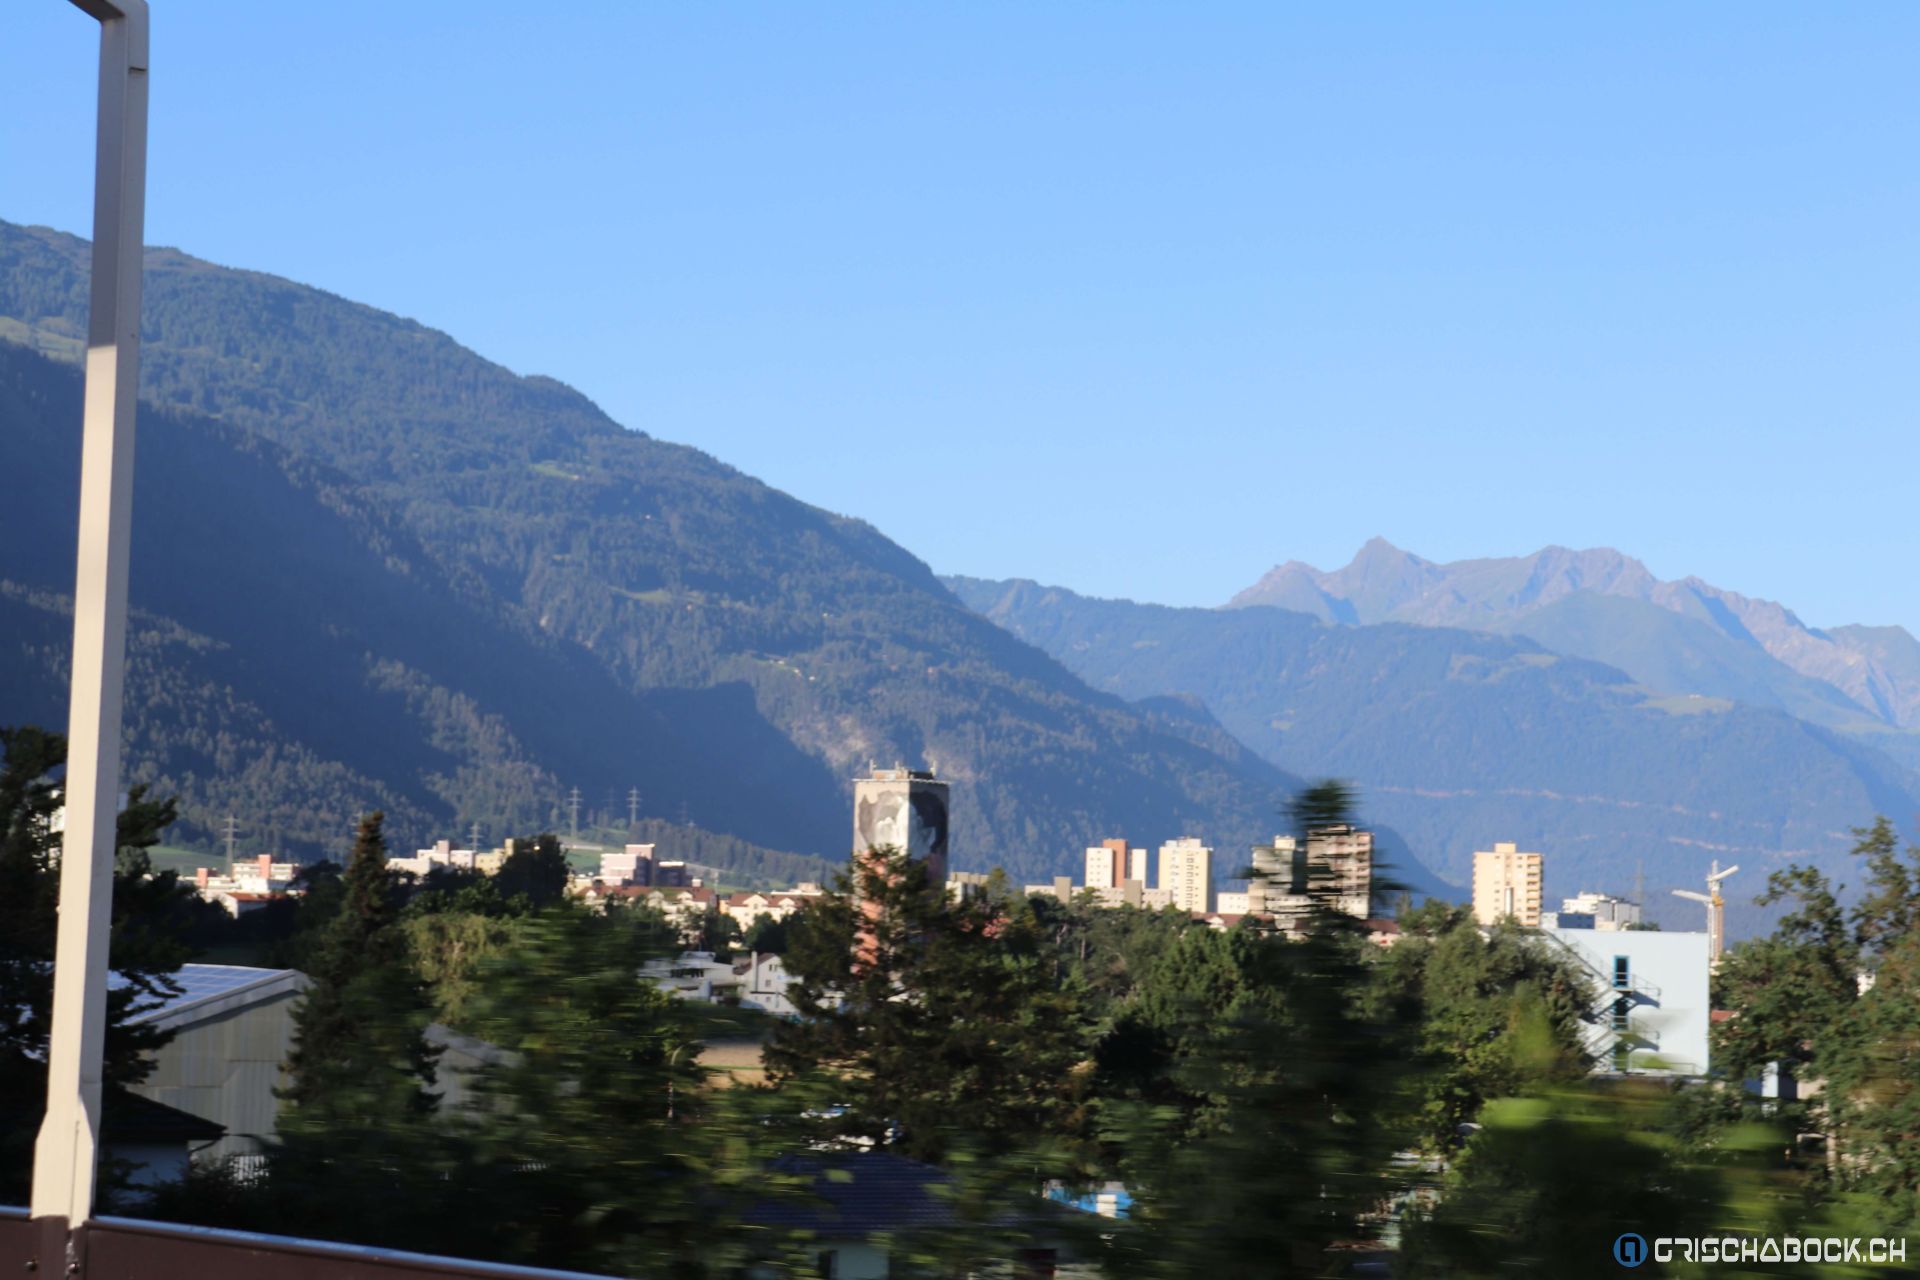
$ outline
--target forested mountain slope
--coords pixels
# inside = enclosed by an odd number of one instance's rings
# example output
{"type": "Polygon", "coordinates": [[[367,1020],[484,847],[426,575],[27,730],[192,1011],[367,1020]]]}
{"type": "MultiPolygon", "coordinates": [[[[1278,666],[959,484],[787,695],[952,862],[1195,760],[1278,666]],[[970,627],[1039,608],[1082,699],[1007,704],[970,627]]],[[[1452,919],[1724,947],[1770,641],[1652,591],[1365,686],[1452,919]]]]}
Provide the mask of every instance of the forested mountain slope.
{"type": "MultiPolygon", "coordinates": [[[[396,803],[430,833],[517,826],[577,784],[589,798],[639,785],[651,811],[776,848],[841,856],[848,842],[848,776],[871,761],[933,762],[955,785],[955,860],[1035,876],[1070,869],[1088,841],[1120,831],[1143,843],[1192,832],[1232,850],[1271,834],[1276,806],[1297,783],[1204,719],[1140,708],[1091,690],[1058,663],[957,604],[922,563],[863,523],[812,508],[697,451],[619,427],[579,394],[548,379],[518,377],[425,327],[280,279],[148,251],[134,599],[158,626],[194,636],[193,694],[146,685],[135,718],[174,698],[181,718],[205,717],[216,691],[252,729],[205,727],[205,750],[135,737],[133,765],[184,789],[199,834],[228,807],[272,813],[289,838],[322,838],[362,803],[396,803]],[[331,771],[324,804],[303,779],[331,771]]],[[[10,392],[0,403],[8,474],[35,498],[0,515],[0,577],[17,584],[7,607],[47,612],[43,597],[69,591],[78,376],[54,365],[77,357],[85,299],[86,244],[57,232],[0,224],[0,352],[10,392]]],[[[45,643],[8,682],[0,717],[45,716],[56,657],[45,643]]],[[[155,676],[188,681],[188,668],[160,664],[155,676]]]]}

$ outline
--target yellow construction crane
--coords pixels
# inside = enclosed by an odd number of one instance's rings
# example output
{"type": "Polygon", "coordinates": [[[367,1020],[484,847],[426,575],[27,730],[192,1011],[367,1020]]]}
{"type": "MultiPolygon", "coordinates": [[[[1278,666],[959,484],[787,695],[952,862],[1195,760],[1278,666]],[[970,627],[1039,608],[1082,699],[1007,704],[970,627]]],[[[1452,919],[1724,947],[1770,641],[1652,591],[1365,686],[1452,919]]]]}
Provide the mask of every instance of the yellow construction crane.
{"type": "Polygon", "coordinates": [[[1711,962],[1717,965],[1724,947],[1724,899],[1720,891],[1720,882],[1731,876],[1740,869],[1737,865],[1721,871],[1716,860],[1707,879],[1708,892],[1704,894],[1686,890],[1672,890],[1675,895],[1707,905],[1708,912],[1708,926],[1711,962]]]}

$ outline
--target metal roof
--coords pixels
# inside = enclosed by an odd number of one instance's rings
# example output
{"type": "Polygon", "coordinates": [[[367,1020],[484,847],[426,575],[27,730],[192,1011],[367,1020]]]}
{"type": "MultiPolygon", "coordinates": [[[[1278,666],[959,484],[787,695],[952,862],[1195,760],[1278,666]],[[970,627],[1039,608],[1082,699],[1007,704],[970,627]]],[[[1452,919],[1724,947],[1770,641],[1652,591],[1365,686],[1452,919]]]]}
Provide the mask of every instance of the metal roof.
{"type": "Polygon", "coordinates": [[[195,963],[185,965],[171,977],[182,992],[155,1008],[140,1013],[129,1020],[132,1024],[152,1024],[165,1029],[172,1029],[255,1005],[291,992],[304,990],[309,980],[297,970],[195,963]]]}

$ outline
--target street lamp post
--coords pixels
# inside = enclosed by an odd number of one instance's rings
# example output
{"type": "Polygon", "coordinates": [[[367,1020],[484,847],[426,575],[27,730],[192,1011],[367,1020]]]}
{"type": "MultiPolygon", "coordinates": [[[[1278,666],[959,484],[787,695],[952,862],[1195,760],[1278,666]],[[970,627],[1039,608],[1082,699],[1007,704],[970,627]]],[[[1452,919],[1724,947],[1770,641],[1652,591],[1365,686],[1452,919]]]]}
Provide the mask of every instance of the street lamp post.
{"type": "Polygon", "coordinates": [[[47,1233],[66,1233],[69,1272],[78,1271],[70,1233],[92,1216],[98,1148],[107,987],[107,957],[118,804],[135,410],[137,391],[147,123],[148,10],[146,0],[71,0],[101,27],[91,290],[85,370],[82,457],[67,764],[63,788],[65,828],[62,848],[46,1113],[35,1147],[31,1211],[47,1233]]]}

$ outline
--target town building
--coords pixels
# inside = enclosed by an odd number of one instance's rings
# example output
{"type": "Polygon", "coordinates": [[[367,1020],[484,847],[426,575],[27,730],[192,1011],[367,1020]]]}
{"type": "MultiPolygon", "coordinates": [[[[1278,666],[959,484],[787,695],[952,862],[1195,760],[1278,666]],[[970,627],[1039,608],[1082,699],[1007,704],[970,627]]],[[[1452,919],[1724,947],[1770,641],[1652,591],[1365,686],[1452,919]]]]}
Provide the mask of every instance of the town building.
{"type": "Polygon", "coordinates": [[[798,1011],[787,994],[792,979],[786,970],[782,955],[755,952],[749,959],[743,987],[738,991],[741,1006],[762,1010],[777,1017],[790,1018],[797,1016],[798,1011]]]}
{"type": "Polygon", "coordinates": [[[455,849],[450,840],[439,840],[431,848],[417,850],[413,857],[390,856],[387,861],[388,871],[423,877],[435,869],[466,871],[475,871],[476,852],[471,849],[455,849]]]}
{"type": "Polygon", "coordinates": [[[1023,886],[1024,893],[1028,896],[1051,896],[1062,902],[1071,902],[1081,888],[1075,885],[1070,876],[1055,876],[1049,883],[1031,884],[1023,886]]]}
{"type": "Polygon", "coordinates": [[[1489,927],[1510,916],[1525,928],[1541,926],[1542,888],[1542,854],[1519,851],[1513,842],[1495,843],[1493,851],[1476,851],[1474,855],[1473,888],[1473,907],[1478,924],[1489,927]]]}
{"type": "Polygon", "coordinates": [[[654,883],[655,844],[627,844],[621,852],[603,852],[596,879],[609,886],[650,885],[654,883]]]}
{"type": "Polygon", "coordinates": [[[947,881],[947,890],[950,898],[955,902],[964,902],[985,892],[990,877],[988,873],[950,872],[947,881]]]}
{"type": "Polygon", "coordinates": [[[1172,905],[1182,910],[1198,914],[1210,913],[1213,909],[1212,850],[1198,838],[1187,836],[1165,842],[1159,847],[1160,867],[1159,887],[1168,893],[1172,905]]]}
{"type": "Polygon", "coordinates": [[[1363,920],[1371,916],[1373,832],[1347,824],[1337,824],[1311,830],[1303,843],[1292,835],[1276,835],[1272,843],[1252,849],[1252,872],[1245,897],[1248,913],[1270,917],[1282,932],[1303,929],[1316,909],[1332,910],[1363,920]]]}
{"type": "Polygon", "coordinates": [[[810,901],[823,895],[823,890],[816,884],[805,883],[791,891],[755,891],[737,892],[719,900],[719,911],[734,920],[744,932],[762,917],[783,922],[810,901]]]}
{"type": "Polygon", "coordinates": [[[738,996],[745,983],[748,964],[719,959],[709,951],[687,951],[672,957],[656,957],[642,965],[638,973],[642,980],[652,982],[661,990],[682,999],[707,1002],[738,996]]]}
{"type": "Polygon", "coordinates": [[[1099,889],[1118,889],[1130,878],[1129,847],[1125,839],[1106,839],[1099,845],[1086,849],[1086,868],[1084,881],[1085,887],[1099,889]]]}
{"type": "Polygon", "coordinates": [[[263,854],[251,859],[235,862],[227,875],[215,874],[211,867],[196,868],[194,883],[196,893],[203,900],[221,906],[235,917],[264,906],[278,898],[293,893],[296,879],[302,869],[301,864],[276,860],[270,855],[263,854]]]}
{"type": "MultiPolygon", "coordinates": [[[[862,870],[873,874],[888,865],[884,859],[897,855],[924,868],[927,886],[950,892],[948,865],[949,788],[931,770],[871,769],[868,776],[854,780],[853,863],[863,922],[877,921],[883,909],[880,902],[864,895],[862,870]]],[[[856,963],[863,967],[878,954],[878,931],[863,924],[856,937],[856,963]]]]}
{"type": "Polygon", "coordinates": [[[1592,928],[1603,932],[1623,930],[1639,924],[1643,918],[1640,904],[1608,894],[1584,891],[1574,897],[1563,899],[1560,912],[1542,912],[1541,927],[1592,928]]]}
{"type": "Polygon", "coordinates": [[[948,875],[949,788],[946,782],[935,777],[933,772],[898,768],[872,770],[867,777],[854,780],[854,857],[858,860],[881,850],[892,850],[927,865],[929,884],[946,884],[948,875]]]}
{"type": "Polygon", "coordinates": [[[1710,941],[1709,934],[1629,930],[1604,931],[1588,928],[1547,928],[1540,934],[1576,960],[1600,994],[1589,1016],[1588,1048],[1600,1072],[1702,1077],[1709,1070],[1710,996],[1710,941]]]}

